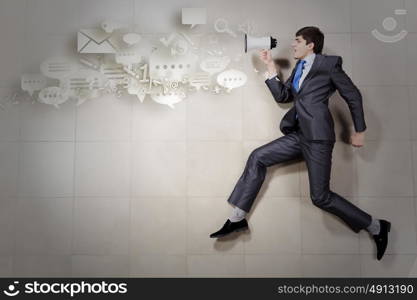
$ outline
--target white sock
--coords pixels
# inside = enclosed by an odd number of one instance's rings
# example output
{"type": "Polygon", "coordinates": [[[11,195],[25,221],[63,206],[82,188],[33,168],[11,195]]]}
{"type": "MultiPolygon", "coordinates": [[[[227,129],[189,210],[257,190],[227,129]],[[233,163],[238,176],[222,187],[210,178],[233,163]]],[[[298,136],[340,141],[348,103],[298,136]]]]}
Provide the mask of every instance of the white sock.
{"type": "Polygon", "coordinates": [[[236,206],[236,207],[233,208],[231,216],[229,218],[230,221],[233,222],[238,222],[244,219],[247,213],[243,210],[236,206]]]}
{"type": "Polygon", "coordinates": [[[373,235],[375,235],[379,234],[380,230],[380,224],[379,219],[376,219],[372,218],[372,220],[371,224],[365,229],[373,235]]]}

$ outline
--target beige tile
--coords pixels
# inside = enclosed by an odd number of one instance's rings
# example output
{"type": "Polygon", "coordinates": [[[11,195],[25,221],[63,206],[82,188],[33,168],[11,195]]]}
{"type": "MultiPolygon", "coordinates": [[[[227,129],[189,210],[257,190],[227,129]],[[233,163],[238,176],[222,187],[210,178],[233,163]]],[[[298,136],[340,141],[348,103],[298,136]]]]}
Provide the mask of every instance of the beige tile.
{"type": "Polygon", "coordinates": [[[19,139],[20,121],[20,115],[19,113],[20,105],[13,103],[13,97],[15,93],[14,89],[8,88],[0,88],[0,141],[16,141],[19,139]]]}
{"type": "Polygon", "coordinates": [[[243,172],[242,155],[242,145],[238,142],[189,142],[187,149],[187,164],[188,196],[195,196],[226,197],[230,195],[234,186],[243,172]]]}
{"type": "Polygon", "coordinates": [[[85,0],[79,2],[78,11],[80,25],[84,28],[92,28],[97,26],[104,20],[111,20],[117,22],[125,22],[128,26],[132,24],[134,16],[134,0],[122,0],[117,2],[110,0],[85,0]]]}
{"type": "Polygon", "coordinates": [[[13,272],[15,277],[71,277],[71,256],[69,255],[54,256],[50,255],[28,256],[19,255],[14,257],[13,272]]]}
{"type": "Polygon", "coordinates": [[[389,86],[371,86],[365,87],[366,86],[360,88],[362,93],[365,117],[367,125],[366,136],[366,140],[382,140],[386,141],[395,140],[406,140],[410,139],[409,107],[409,98],[408,89],[403,87],[389,86]]]}
{"type": "Polygon", "coordinates": [[[249,222],[251,229],[250,235],[245,242],[245,254],[301,254],[300,200],[300,197],[265,197],[258,200],[252,209],[252,214],[250,215],[249,222]]]}
{"type": "Polygon", "coordinates": [[[383,196],[387,197],[391,196],[404,197],[413,195],[412,179],[411,150],[411,145],[409,141],[367,141],[364,147],[355,149],[355,156],[357,160],[358,173],[358,196],[383,196]]]}
{"type": "Polygon", "coordinates": [[[394,13],[395,9],[400,9],[404,8],[404,1],[400,0],[352,0],[352,32],[371,32],[374,28],[385,34],[391,34],[384,29],[383,24],[383,20],[387,17],[394,17],[398,23],[398,27],[395,32],[399,31],[404,28],[405,22],[404,16],[396,16],[394,13]]]}
{"type": "Polygon", "coordinates": [[[406,60],[405,56],[406,50],[406,41],[402,40],[395,43],[385,43],[378,40],[370,33],[353,33],[352,38],[353,64],[353,75],[356,83],[360,85],[403,85],[407,83],[406,72],[406,60]]]}
{"type": "MultiPolygon", "coordinates": [[[[254,23],[253,34],[256,36],[264,36],[273,33],[279,33],[278,37],[289,35],[294,35],[299,24],[297,24],[298,14],[298,7],[294,7],[295,1],[287,0],[278,1],[268,0],[264,0],[261,2],[256,2],[248,0],[238,2],[234,7],[241,7],[241,19],[236,23],[230,23],[235,25],[235,29],[239,23],[240,24],[248,20],[252,21],[254,23]]],[[[218,8],[223,6],[223,1],[217,8],[217,14],[221,16],[222,10],[218,8]]],[[[308,18],[308,14],[304,14],[302,18],[308,18]]]]}
{"type": "Polygon", "coordinates": [[[295,16],[297,23],[297,27],[300,28],[304,26],[318,26],[322,31],[331,33],[340,32],[350,32],[350,1],[336,0],[338,1],[324,0],[313,1],[305,0],[296,0],[294,10],[300,13],[295,16]]]}
{"type": "Polygon", "coordinates": [[[19,159],[19,142],[0,142],[0,195],[5,196],[16,196],[17,192],[18,177],[19,159]]]}
{"type": "Polygon", "coordinates": [[[274,99],[266,84],[261,85],[250,85],[246,87],[243,87],[244,94],[243,99],[243,136],[245,140],[252,139],[272,140],[284,135],[279,128],[280,121],[288,110],[288,108],[293,106],[293,104],[278,105],[274,99]]]}
{"type": "MultiPolygon", "coordinates": [[[[9,255],[13,255],[15,251],[15,234],[16,230],[15,226],[16,214],[16,199],[4,196],[0,196],[0,257],[9,255]]],[[[2,266],[5,267],[5,265],[2,266]]]]}
{"type": "MultiPolygon", "coordinates": [[[[289,161],[283,162],[267,168],[267,173],[263,184],[258,194],[258,197],[290,196],[300,196],[300,187],[299,170],[302,164],[299,160],[291,160],[289,161]]],[[[250,153],[259,147],[270,142],[271,141],[249,141],[244,143],[244,164],[249,159],[250,153]]]]}
{"type": "Polygon", "coordinates": [[[73,253],[78,254],[103,255],[128,255],[129,225],[129,198],[75,198],[73,233],[73,253]],[[95,213],[99,210],[99,214],[95,213]]]}
{"type": "Polygon", "coordinates": [[[151,140],[171,140],[184,141],[186,137],[186,118],[187,114],[186,107],[186,101],[183,101],[175,105],[175,109],[171,109],[169,106],[162,105],[148,99],[141,103],[138,99],[134,98],[132,100],[133,112],[132,139],[136,141],[151,140]]]}
{"type": "Polygon", "coordinates": [[[204,91],[189,96],[187,100],[187,136],[189,141],[200,140],[242,140],[242,89],[238,88],[230,92],[230,94],[217,95],[204,91]]]}
{"type": "Polygon", "coordinates": [[[0,256],[0,276],[3,277],[12,277],[14,276],[13,271],[13,257],[11,256],[0,256]]]}
{"type": "Polygon", "coordinates": [[[374,256],[367,254],[361,255],[362,277],[382,277],[386,278],[393,277],[415,277],[415,269],[416,255],[385,255],[380,261],[376,260],[374,256]]]}
{"type": "Polygon", "coordinates": [[[185,142],[137,142],[132,145],[132,192],[134,196],[186,196],[186,161],[188,154],[185,142]]]}
{"type": "Polygon", "coordinates": [[[20,154],[19,173],[18,192],[20,196],[61,197],[72,196],[73,192],[73,173],[74,145],[72,142],[43,142],[29,143],[20,143],[20,154]]]}
{"type": "Polygon", "coordinates": [[[126,96],[121,98],[117,98],[113,95],[107,95],[102,97],[92,99],[87,101],[78,107],[77,116],[77,126],[76,139],[79,141],[88,141],[111,140],[126,141],[130,139],[131,133],[131,118],[133,97],[126,96]]]}
{"type": "Polygon", "coordinates": [[[120,142],[111,142],[107,143],[97,142],[81,142],[76,144],[76,161],[75,192],[77,196],[83,196],[88,197],[93,196],[124,197],[129,196],[130,192],[130,143],[120,142]]]}
{"type": "Polygon", "coordinates": [[[154,255],[156,254],[143,255],[133,254],[130,259],[130,276],[133,277],[186,277],[187,269],[187,263],[185,255],[154,255]]]}
{"type": "Polygon", "coordinates": [[[361,260],[359,255],[343,255],[317,254],[315,255],[303,255],[302,263],[303,267],[303,277],[330,277],[332,278],[337,277],[361,277],[361,260]]]}
{"type": "Polygon", "coordinates": [[[136,255],[161,254],[180,254],[184,255],[186,251],[186,197],[153,197],[149,198],[132,198],[130,229],[130,253],[136,255]]]}
{"type": "MultiPolygon", "coordinates": [[[[65,58],[66,60],[71,59],[74,61],[78,61],[77,42],[77,29],[74,29],[65,34],[48,34],[46,30],[33,32],[25,37],[22,58],[23,68],[22,73],[27,74],[41,74],[40,65],[48,59],[56,57],[65,58]]],[[[28,93],[22,102],[29,102],[26,104],[30,104],[33,102],[37,102],[37,94],[33,94],[32,98],[28,93]]],[[[48,86],[59,85],[59,80],[48,81],[48,86]]],[[[77,102],[70,99],[67,101],[74,110],[76,109],[75,103],[77,102]]],[[[48,107],[48,105],[38,105],[41,107],[48,107]]],[[[63,114],[59,109],[57,113],[63,114]]],[[[38,110],[38,114],[42,112],[42,110],[38,110]]],[[[52,110],[55,108],[51,105],[52,110]]],[[[65,107],[61,105],[60,107],[65,107]]]]}
{"type": "Polygon", "coordinates": [[[225,253],[230,254],[243,254],[243,243],[249,232],[236,233],[224,238],[216,239],[210,238],[209,235],[219,230],[230,216],[234,207],[228,203],[225,198],[217,197],[188,197],[187,224],[187,254],[221,254],[225,253]]]}
{"type": "Polygon", "coordinates": [[[188,275],[191,277],[218,277],[243,276],[245,271],[245,261],[243,255],[222,255],[191,255],[187,256],[188,275]]]}
{"type": "MultiPolygon", "coordinates": [[[[374,198],[359,198],[360,204],[369,214],[371,214],[374,218],[387,220],[391,222],[391,230],[389,234],[389,242],[386,250],[386,254],[417,254],[416,229],[416,224],[414,208],[414,198],[410,197],[399,198],[397,197],[376,197],[374,198]]],[[[362,231],[360,234],[360,239],[361,253],[365,253],[368,254],[376,252],[376,248],[375,243],[368,232],[362,231]]]]}
{"type": "Polygon", "coordinates": [[[22,140],[27,141],[73,141],[75,136],[75,114],[76,110],[73,101],[67,101],[58,109],[51,105],[47,105],[37,102],[33,103],[29,102],[24,102],[19,104],[21,119],[21,129],[20,136],[22,140]]]}
{"type": "Polygon", "coordinates": [[[72,198],[19,198],[16,207],[16,253],[30,255],[67,255],[71,253],[71,246],[72,232],[71,228],[72,222],[72,208],[73,202],[72,198]]]}
{"type": "MultiPolygon", "coordinates": [[[[330,190],[331,190],[342,196],[349,197],[357,195],[357,176],[355,154],[353,147],[351,145],[340,142],[336,142],[333,150],[330,183],[330,190]]],[[[301,163],[300,174],[300,182],[301,180],[300,188],[303,196],[310,197],[310,190],[308,170],[304,159],[301,163]]]]}
{"type": "Polygon", "coordinates": [[[250,255],[245,255],[246,275],[250,277],[302,277],[302,259],[301,255],[294,254],[266,255],[252,255],[248,254],[250,255]]]}
{"type": "Polygon", "coordinates": [[[405,0],[405,9],[407,10],[406,23],[406,30],[409,32],[416,32],[417,30],[417,3],[413,0],[405,0]]]}
{"type": "Polygon", "coordinates": [[[77,12],[78,1],[52,0],[37,0],[28,2],[26,9],[26,17],[25,19],[27,28],[30,34],[42,33],[49,34],[67,34],[72,33],[78,29],[79,15],[77,12]]]}
{"type": "Polygon", "coordinates": [[[0,58],[0,84],[3,86],[7,85],[15,87],[17,90],[20,85],[20,77],[23,67],[21,59],[23,53],[25,26],[25,19],[21,17],[24,16],[26,1],[22,0],[12,1],[14,0],[5,0],[7,1],[2,1],[0,13],[0,35],[3,41],[0,46],[0,50],[2,54],[0,58]]]}
{"type": "MultiPolygon", "coordinates": [[[[147,2],[139,0],[135,0],[134,5],[135,13],[134,20],[141,32],[149,34],[152,33],[161,33],[170,34],[171,32],[183,29],[185,26],[181,24],[181,8],[186,7],[190,7],[190,4],[185,2],[167,2],[163,0],[159,0],[147,2]],[[158,23],[154,21],[158,19],[158,23]]],[[[200,0],[193,2],[192,7],[205,7],[205,3],[200,0]]],[[[208,11],[206,15],[209,15],[208,11]]],[[[204,25],[200,25],[200,26],[204,27],[204,25]]]]}
{"type": "Polygon", "coordinates": [[[80,255],[74,255],[71,260],[72,268],[72,276],[75,277],[129,277],[129,261],[128,256],[98,256],[90,255],[86,256],[80,255]]]}
{"type": "Polygon", "coordinates": [[[417,137],[417,87],[415,87],[411,86],[410,88],[409,86],[409,114],[410,118],[411,134],[411,139],[416,141],[417,137]]]}
{"type": "Polygon", "coordinates": [[[352,56],[351,33],[333,33],[331,34],[325,34],[323,53],[329,55],[334,55],[341,56],[343,61],[342,66],[344,70],[348,75],[348,76],[352,77],[352,56]]]}
{"type": "MultiPolygon", "coordinates": [[[[309,198],[302,198],[301,212],[302,248],[303,254],[357,254],[359,250],[359,236],[349,228],[340,218],[321,209],[313,204],[309,198]]],[[[350,200],[355,204],[356,201],[350,200]]]]}
{"type": "Polygon", "coordinates": [[[415,50],[417,46],[417,34],[415,33],[408,33],[405,39],[407,44],[406,54],[407,62],[407,68],[406,72],[409,86],[410,85],[417,85],[417,80],[415,75],[415,71],[417,67],[417,59],[415,54],[415,50]]]}

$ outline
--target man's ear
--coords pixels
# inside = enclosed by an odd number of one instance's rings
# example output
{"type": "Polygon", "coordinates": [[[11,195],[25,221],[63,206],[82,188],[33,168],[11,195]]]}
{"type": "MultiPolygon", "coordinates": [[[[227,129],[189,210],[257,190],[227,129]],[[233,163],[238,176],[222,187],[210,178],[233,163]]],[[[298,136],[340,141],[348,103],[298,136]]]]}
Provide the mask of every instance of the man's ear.
{"type": "Polygon", "coordinates": [[[315,49],[314,48],[314,42],[309,42],[311,43],[307,44],[307,47],[311,50],[315,49]]]}

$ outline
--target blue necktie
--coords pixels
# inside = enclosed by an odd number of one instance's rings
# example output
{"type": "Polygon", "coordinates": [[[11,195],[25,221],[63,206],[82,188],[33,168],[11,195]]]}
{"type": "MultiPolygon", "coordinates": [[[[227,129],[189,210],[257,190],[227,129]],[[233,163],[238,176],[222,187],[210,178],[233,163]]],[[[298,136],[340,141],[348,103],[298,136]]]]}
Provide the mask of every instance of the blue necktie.
{"type": "MultiPolygon", "coordinates": [[[[302,76],[303,71],[304,67],[304,65],[306,62],[305,60],[301,60],[298,65],[296,71],[295,75],[293,79],[293,87],[298,93],[299,89],[299,82],[302,76]]],[[[296,117],[298,120],[298,116],[296,112],[296,117]]]]}

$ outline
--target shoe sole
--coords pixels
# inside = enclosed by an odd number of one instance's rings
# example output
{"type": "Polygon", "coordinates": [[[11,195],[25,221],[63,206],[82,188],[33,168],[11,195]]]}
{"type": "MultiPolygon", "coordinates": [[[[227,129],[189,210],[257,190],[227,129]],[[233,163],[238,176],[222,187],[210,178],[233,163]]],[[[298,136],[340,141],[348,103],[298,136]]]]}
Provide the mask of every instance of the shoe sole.
{"type": "Polygon", "coordinates": [[[248,227],[242,227],[244,228],[240,228],[225,234],[223,234],[211,237],[212,238],[218,238],[223,237],[235,232],[239,232],[244,231],[250,228],[248,227]]]}

